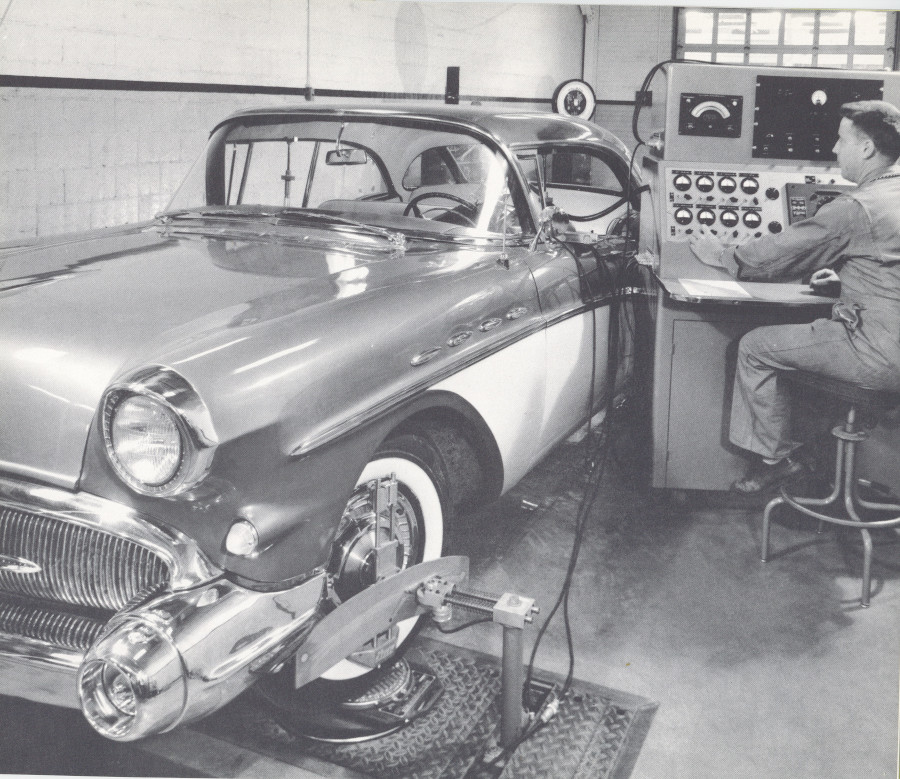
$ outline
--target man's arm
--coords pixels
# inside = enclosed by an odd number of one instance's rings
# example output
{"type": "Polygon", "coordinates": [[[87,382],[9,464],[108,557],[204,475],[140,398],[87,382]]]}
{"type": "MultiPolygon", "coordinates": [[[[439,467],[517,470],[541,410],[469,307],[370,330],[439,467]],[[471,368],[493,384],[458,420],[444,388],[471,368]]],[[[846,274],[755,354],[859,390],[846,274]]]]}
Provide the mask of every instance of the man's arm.
{"type": "Polygon", "coordinates": [[[853,198],[841,197],[822,207],[816,215],[787,227],[783,232],[764,236],[738,246],[727,247],[715,236],[705,233],[690,238],[691,249],[699,259],[706,264],[722,267],[738,279],[765,281],[796,279],[837,262],[850,244],[853,234],[854,222],[866,218],[861,208],[853,198]]]}

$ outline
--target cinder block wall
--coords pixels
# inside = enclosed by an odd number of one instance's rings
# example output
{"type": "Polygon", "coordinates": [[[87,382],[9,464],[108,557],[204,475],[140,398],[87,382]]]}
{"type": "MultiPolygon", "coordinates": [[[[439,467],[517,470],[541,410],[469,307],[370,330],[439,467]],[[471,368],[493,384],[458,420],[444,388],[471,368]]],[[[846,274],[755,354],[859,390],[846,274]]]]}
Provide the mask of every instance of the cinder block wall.
{"type": "MultiPolygon", "coordinates": [[[[313,86],[316,102],[344,102],[320,95],[331,90],[364,92],[372,99],[443,96],[447,66],[460,66],[460,94],[502,106],[546,109],[556,84],[582,75],[583,14],[578,4],[423,2],[382,0],[147,0],[13,0],[0,27],[0,74],[6,77],[0,93],[0,242],[150,219],[165,204],[201,150],[211,125],[226,115],[245,106],[304,102],[303,88],[313,86]],[[294,94],[268,94],[274,87],[294,94]]],[[[632,35],[631,41],[611,33],[597,77],[613,84],[622,52],[645,45],[647,32],[621,20],[620,7],[600,7],[609,29],[632,35]]],[[[602,86],[596,85],[599,98],[607,97],[602,86]]]]}

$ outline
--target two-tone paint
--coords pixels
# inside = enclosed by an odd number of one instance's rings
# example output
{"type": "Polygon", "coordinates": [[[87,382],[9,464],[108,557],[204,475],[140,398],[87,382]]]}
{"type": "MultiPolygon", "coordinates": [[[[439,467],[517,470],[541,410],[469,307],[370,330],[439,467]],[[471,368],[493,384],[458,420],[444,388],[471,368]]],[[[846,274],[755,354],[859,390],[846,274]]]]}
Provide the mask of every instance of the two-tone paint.
{"type": "MultiPolygon", "coordinates": [[[[482,475],[481,498],[490,499],[511,488],[548,450],[589,418],[606,382],[608,300],[587,296],[580,261],[561,245],[538,234],[539,214],[512,151],[551,143],[604,146],[627,164],[625,148],[598,127],[571,118],[437,109],[418,120],[472,133],[503,153],[522,189],[515,198],[530,211],[522,216],[523,233],[496,239],[427,240],[410,234],[402,247],[385,237],[343,229],[259,220],[185,217],[49,240],[0,252],[0,473],[7,493],[68,495],[72,517],[83,500],[114,506],[173,537],[188,539],[210,575],[207,591],[229,595],[218,600],[250,609],[257,595],[270,606],[275,592],[302,594],[295,621],[269,626],[273,636],[308,628],[342,511],[366,464],[391,432],[437,419],[466,428],[482,475]],[[194,488],[170,498],[141,494],[129,488],[115,473],[104,448],[101,408],[106,392],[156,367],[178,373],[202,400],[215,434],[215,450],[206,477],[194,488]],[[224,549],[227,532],[237,519],[249,519],[259,534],[258,551],[250,556],[231,555],[224,549]]],[[[182,614],[197,614],[206,599],[174,595],[182,614]]],[[[0,675],[14,667],[15,646],[0,641],[0,675]]],[[[288,120],[305,113],[347,116],[348,109],[285,111],[288,120]]],[[[146,606],[154,621],[169,613],[163,602],[146,606]]],[[[36,653],[21,652],[33,666],[36,653]]],[[[384,113],[360,109],[359,117],[384,113]]]]}

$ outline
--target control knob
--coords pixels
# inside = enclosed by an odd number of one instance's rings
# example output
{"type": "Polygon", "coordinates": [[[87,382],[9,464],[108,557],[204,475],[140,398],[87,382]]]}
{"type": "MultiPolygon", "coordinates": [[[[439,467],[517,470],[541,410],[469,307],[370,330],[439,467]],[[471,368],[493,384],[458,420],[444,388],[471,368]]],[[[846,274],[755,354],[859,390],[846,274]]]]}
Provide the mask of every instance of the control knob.
{"type": "Polygon", "coordinates": [[[771,200],[777,200],[779,197],[779,190],[774,187],[769,187],[765,193],[767,198],[771,200]]]}
{"type": "Polygon", "coordinates": [[[768,224],[768,229],[770,233],[780,233],[783,228],[780,222],[776,221],[773,221],[768,224]]]}

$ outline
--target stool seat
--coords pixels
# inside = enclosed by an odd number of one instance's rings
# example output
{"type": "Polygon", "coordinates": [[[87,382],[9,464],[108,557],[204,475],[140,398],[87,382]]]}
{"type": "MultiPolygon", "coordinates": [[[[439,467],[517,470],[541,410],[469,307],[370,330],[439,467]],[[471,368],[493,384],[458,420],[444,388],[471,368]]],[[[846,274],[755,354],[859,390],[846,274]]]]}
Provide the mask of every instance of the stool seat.
{"type": "Polygon", "coordinates": [[[868,607],[870,598],[872,545],[870,529],[900,527],[900,504],[869,501],[858,495],[855,449],[868,438],[867,430],[857,425],[856,416],[859,408],[876,415],[900,405],[900,393],[873,390],[851,383],[800,370],[782,371],[781,376],[792,383],[826,393],[846,403],[848,407],[844,423],[831,430],[837,442],[834,480],[831,493],[825,498],[795,496],[783,486],[778,496],[769,501],[763,513],[762,544],[761,561],[767,562],[771,515],[776,507],[783,505],[819,520],[819,533],[825,523],[857,529],[861,533],[863,544],[863,566],[861,606],[868,607]],[[889,512],[895,516],[878,520],[864,519],[862,511],[889,512]],[[835,516],[834,509],[843,509],[843,516],[835,516]],[[821,511],[826,507],[831,507],[829,514],[821,511]]]}
{"type": "Polygon", "coordinates": [[[791,383],[812,388],[828,394],[854,406],[877,412],[888,410],[900,405],[900,392],[891,392],[866,388],[854,383],[844,381],[801,370],[783,371],[780,375],[791,383]]]}

